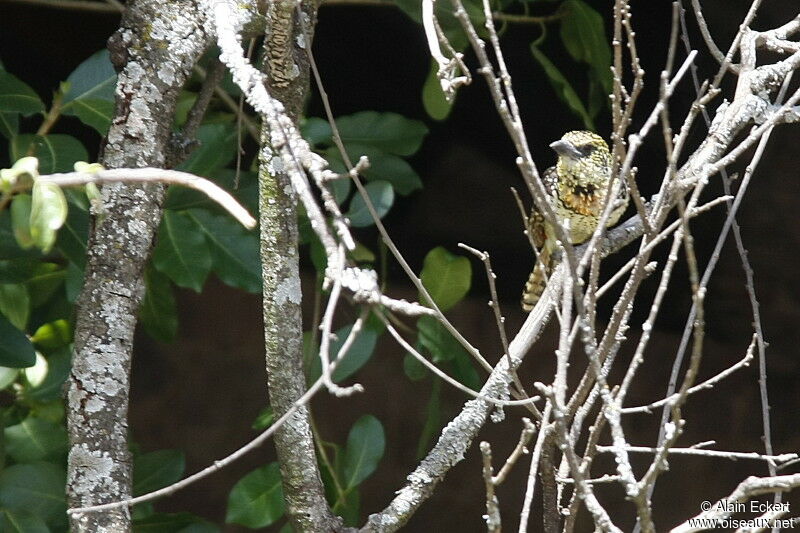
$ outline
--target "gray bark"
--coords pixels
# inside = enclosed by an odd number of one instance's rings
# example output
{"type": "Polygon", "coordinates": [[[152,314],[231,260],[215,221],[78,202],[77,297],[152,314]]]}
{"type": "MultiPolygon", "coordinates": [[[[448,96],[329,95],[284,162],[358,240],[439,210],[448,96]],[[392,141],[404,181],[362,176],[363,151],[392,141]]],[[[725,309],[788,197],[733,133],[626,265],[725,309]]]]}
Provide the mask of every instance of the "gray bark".
{"type": "MultiPolygon", "coordinates": [[[[144,292],[143,272],[160,219],[165,187],[161,185],[139,186],[117,184],[102,187],[103,207],[95,216],[89,242],[84,287],[78,302],[73,367],[69,380],[67,415],[70,440],[67,491],[70,507],[80,507],[111,502],[130,497],[131,491],[131,460],[127,444],[127,420],[129,380],[136,317],[144,292]]],[[[120,73],[116,93],[116,113],[105,144],[102,162],[106,168],[164,166],[177,95],[197,59],[210,43],[203,27],[203,17],[194,1],[182,0],[173,1],[139,0],[128,4],[119,29],[109,42],[112,60],[120,73]]],[[[101,513],[88,513],[71,517],[71,531],[111,532],[118,533],[130,530],[129,509],[123,508],[101,513]]]]}
{"type": "MultiPolygon", "coordinates": [[[[276,417],[283,415],[306,390],[303,362],[301,299],[298,254],[297,200],[288,175],[283,169],[281,158],[271,147],[269,124],[265,122],[262,138],[261,166],[259,176],[264,325],[267,371],[270,402],[276,417]]],[[[341,519],[334,516],[327,503],[317,463],[308,407],[303,406],[275,433],[275,445],[281,470],[283,489],[288,518],[296,531],[311,532],[325,532],[341,530],[341,519]]],[[[265,65],[270,93],[283,104],[289,117],[296,121],[302,109],[309,88],[309,65],[304,46],[310,46],[310,33],[316,18],[316,8],[307,1],[299,12],[294,1],[275,1],[267,8],[267,31],[265,45],[265,65]]]]}

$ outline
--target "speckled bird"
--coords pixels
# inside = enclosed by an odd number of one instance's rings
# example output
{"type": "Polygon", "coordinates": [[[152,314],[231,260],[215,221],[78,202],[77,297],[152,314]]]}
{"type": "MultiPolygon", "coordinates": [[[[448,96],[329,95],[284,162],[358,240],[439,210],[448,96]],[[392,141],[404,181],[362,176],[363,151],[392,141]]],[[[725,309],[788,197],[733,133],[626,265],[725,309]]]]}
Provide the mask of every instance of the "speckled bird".
{"type": "MultiPolygon", "coordinates": [[[[611,175],[612,162],[610,150],[601,136],[588,131],[571,131],[549,146],[558,154],[557,164],[544,172],[543,181],[549,202],[559,220],[568,232],[572,244],[579,244],[589,239],[595,230],[605,205],[605,200],[611,175]]],[[[534,308],[544,290],[547,278],[557,265],[558,248],[554,229],[534,207],[530,216],[528,230],[534,243],[539,250],[539,259],[528,279],[522,295],[522,307],[527,313],[534,308]]],[[[613,210],[608,220],[607,227],[616,224],[628,203],[628,192],[626,186],[621,186],[613,210]]]]}

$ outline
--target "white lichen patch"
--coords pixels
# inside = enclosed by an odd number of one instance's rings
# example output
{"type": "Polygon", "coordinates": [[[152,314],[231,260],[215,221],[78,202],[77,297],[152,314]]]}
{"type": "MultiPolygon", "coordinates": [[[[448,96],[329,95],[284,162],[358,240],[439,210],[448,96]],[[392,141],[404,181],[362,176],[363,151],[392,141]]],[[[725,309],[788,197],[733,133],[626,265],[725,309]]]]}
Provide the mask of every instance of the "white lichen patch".
{"type": "Polygon", "coordinates": [[[171,85],[175,84],[175,69],[171,63],[165,63],[158,69],[157,74],[158,78],[166,84],[171,85]]]}
{"type": "Polygon", "coordinates": [[[290,276],[280,282],[276,288],[275,295],[275,301],[277,305],[282,305],[288,302],[300,305],[302,296],[299,276],[290,276]]]}
{"type": "Polygon", "coordinates": [[[69,461],[71,489],[76,494],[88,494],[97,491],[98,486],[105,486],[109,492],[116,492],[116,484],[113,480],[114,461],[107,453],[99,450],[90,450],[87,444],[79,444],[72,447],[69,453],[69,461]]]}

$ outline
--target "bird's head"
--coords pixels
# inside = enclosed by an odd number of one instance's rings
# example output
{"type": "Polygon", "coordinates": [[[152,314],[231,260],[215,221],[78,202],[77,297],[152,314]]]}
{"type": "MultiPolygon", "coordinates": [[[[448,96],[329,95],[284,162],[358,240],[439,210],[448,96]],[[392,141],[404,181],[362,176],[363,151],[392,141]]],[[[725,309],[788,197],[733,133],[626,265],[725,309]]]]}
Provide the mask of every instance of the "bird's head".
{"type": "Polygon", "coordinates": [[[560,177],[569,179],[574,185],[598,187],[607,184],[611,168],[611,156],[608,146],[602,137],[592,132],[581,130],[567,132],[559,141],[553,142],[550,146],[559,156],[556,168],[560,177]]]}

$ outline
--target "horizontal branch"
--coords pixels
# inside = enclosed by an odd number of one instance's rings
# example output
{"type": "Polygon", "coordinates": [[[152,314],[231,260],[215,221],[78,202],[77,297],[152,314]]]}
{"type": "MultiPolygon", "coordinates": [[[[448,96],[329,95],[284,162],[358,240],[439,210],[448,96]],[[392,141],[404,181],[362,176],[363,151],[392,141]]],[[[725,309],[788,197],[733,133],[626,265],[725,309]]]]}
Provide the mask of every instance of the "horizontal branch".
{"type": "Polygon", "coordinates": [[[155,182],[188,187],[202,192],[226,210],[243,225],[249,229],[256,227],[256,221],[249,213],[235,198],[222,188],[207,179],[185,172],[148,167],[135,169],[125,168],[102,170],[92,173],[84,172],[58,173],[40,176],[38,180],[64,187],[78,186],[92,183],[97,185],[109,183],[150,183],[155,182]]]}

